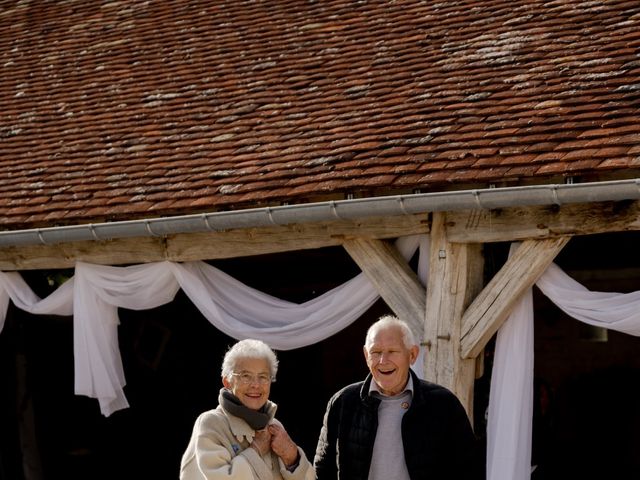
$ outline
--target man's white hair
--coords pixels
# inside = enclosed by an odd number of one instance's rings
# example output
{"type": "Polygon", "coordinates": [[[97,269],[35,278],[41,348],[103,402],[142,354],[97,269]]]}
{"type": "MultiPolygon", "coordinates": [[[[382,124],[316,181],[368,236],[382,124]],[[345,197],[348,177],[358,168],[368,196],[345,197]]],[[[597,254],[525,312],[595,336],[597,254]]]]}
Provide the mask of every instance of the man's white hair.
{"type": "Polygon", "coordinates": [[[379,331],[389,328],[397,328],[400,330],[403,342],[406,348],[409,349],[418,344],[417,343],[414,335],[407,323],[392,315],[384,315],[370,326],[367,332],[365,342],[365,348],[369,348],[373,344],[373,340],[379,331]]]}

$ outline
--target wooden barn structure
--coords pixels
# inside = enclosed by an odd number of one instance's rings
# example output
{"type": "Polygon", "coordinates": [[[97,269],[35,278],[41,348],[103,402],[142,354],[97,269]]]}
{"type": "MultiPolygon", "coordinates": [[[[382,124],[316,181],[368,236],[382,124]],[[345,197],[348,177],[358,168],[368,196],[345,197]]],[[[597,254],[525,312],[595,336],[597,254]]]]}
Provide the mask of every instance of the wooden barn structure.
{"type": "MultiPolygon", "coordinates": [[[[250,2],[206,1],[22,1],[0,1],[0,229],[0,270],[33,279],[39,274],[56,284],[56,274],[70,276],[77,263],[120,266],[162,262],[247,260],[244,273],[250,278],[252,258],[303,262],[315,253],[342,248],[376,288],[386,307],[411,325],[425,348],[424,375],[454,390],[476,422],[485,412],[474,412],[474,388],[486,373],[484,351],[525,291],[530,290],[550,264],[576,241],[588,270],[583,279],[597,285],[599,271],[612,281],[602,289],[640,290],[640,259],[635,250],[640,226],[640,4],[634,1],[488,0],[378,2],[270,0],[250,2]],[[430,236],[428,284],[421,284],[414,264],[400,255],[392,240],[413,235],[430,236]],[[618,248],[629,255],[609,265],[605,259],[618,248]],[[503,253],[510,242],[521,242],[508,261],[503,253]],[[597,257],[590,247],[589,238],[603,239],[597,257]]],[[[2,442],[0,479],[20,470],[24,478],[48,478],[47,471],[7,458],[17,450],[34,451],[6,434],[2,442]]],[[[0,339],[6,350],[14,341],[9,319],[0,339]]],[[[19,397],[21,386],[8,389],[19,397]]],[[[16,406],[3,400],[5,411],[16,406]]]]}

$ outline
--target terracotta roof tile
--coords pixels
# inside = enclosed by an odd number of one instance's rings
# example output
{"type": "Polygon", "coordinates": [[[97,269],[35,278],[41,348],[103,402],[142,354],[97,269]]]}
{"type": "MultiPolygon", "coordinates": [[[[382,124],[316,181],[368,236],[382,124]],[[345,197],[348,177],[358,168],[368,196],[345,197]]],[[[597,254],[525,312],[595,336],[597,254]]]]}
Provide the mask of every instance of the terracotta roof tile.
{"type": "Polygon", "coordinates": [[[316,2],[269,0],[263,3],[193,0],[171,3],[123,1],[12,2],[0,0],[0,183],[0,228],[19,228],[242,208],[281,202],[305,202],[329,194],[339,198],[353,192],[376,195],[416,189],[431,191],[486,184],[545,183],[564,175],[637,177],[640,169],[640,4],[636,1],[463,0],[448,2],[355,3],[339,0],[316,2]]]}
{"type": "Polygon", "coordinates": [[[640,165],[640,157],[627,157],[619,157],[609,158],[603,161],[598,165],[598,169],[613,169],[618,168],[623,165],[630,166],[634,166],[640,165]]]}
{"type": "Polygon", "coordinates": [[[509,169],[508,174],[509,176],[518,177],[529,177],[533,176],[537,173],[538,167],[534,165],[521,165],[523,166],[513,167],[509,169]]]}
{"type": "MultiPolygon", "coordinates": [[[[591,149],[577,148],[568,152],[562,157],[565,162],[573,161],[571,160],[577,161],[578,164],[580,160],[586,157],[590,158],[594,156],[598,151],[598,149],[591,149]]],[[[571,166],[571,164],[568,165],[571,166]]]]}
{"type": "Polygon", "coordinates": [[[599,149],[594,153],[594,157],[605,157],[610,158],[624,155],[628,153],[631,153],[629,147],[608,147],[599,149]]]}
{"type": "Polygon", "coordinates": [[[561,174],[567,170],[567,165],[562,162],[556,162],[552,163],[547,163],[537,169],[537,174],[561,174]]]}

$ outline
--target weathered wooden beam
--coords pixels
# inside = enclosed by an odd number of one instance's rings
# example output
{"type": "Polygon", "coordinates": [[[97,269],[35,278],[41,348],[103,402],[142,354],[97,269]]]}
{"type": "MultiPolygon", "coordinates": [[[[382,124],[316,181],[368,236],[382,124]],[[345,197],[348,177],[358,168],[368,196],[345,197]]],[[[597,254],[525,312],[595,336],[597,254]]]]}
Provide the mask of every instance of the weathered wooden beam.
{"type": "Polygon", "coordinates": [[[343,246],[349,254],[374,285],[383,299],[399,318],[407,322],[418,338],[422,337],[426,297],[425,290],[415,273],[411,269],[407,262],[393,245],[385,241],[376,239],[356,238],[344,241],[343,246]]]}
{"type": "Polygon", "coordinates": [[[524,241],[477,297],[464,314],[462,328],[461,355],[465,358],[472,358],[476,357],[510,314],[513,308],[520,299],[523,292],[532,287],[568,241],[570,236],[550,239],[524,241]]]}
{"type": "Polygon", "coordinates": [[[425,374],[426,378],[447,387],[456,394],[467,411],[469,416],[473,418],[473,390],[476,371],[475,359],[463,359],[460,354],[461,321],[465,308],[482,288],[483,268],[483,259],[480,244],[455,244],[448,241],[445,226],[447,216],[443,213],[435,213],[433,217],[430,253],[430,266],[428,282],[424,342],[428,349],[425,359],[425,374]]]}
{"type": "Polygon", "coordinates": [[[417,214],[379,218],[374,217],[357,221],[340,221],[232,230],[216,232],[181,234],[164,237],[148,237],[62,243],[53,245],[42,245],[0,248],[0,271],[72,268],[77,260],[97,264],[115,265],[145,263],[168,260],[177,262],[229,258],[341,245],[345,238],[364,236],[370,238],[392,238],[408,235],[428,233],[428,215],[417,214]]]}
{"type": "Polygon", "coordinates": [[[598,202],[583,204],[576,204],[503,208],[495,210],[468,210],[447,213],[447,236],[450,241],[465,243],[469,242],[480,243],[514,241],[538,238],[557,238],[557,237],[640,230],[640,201],[598,202]]]}

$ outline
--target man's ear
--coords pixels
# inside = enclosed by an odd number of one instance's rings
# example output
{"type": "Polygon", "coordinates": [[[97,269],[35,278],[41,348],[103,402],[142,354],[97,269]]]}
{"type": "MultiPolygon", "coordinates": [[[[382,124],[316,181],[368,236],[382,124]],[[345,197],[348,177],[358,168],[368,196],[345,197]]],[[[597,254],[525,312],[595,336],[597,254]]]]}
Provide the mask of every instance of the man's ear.
{"type": "Polygon", "coordinates": [[[363,352],[365,360],[365,361],[368,365],[368,352],[366,346],[363,346],[363,352]]]}
{"type": "Polygon", "coordinates": [[[415,345],[411,347],[410,352],[410,364],[413,365],[417,359],[419,352],[419,347],[416,345],[415,345]]]}
{"type": "Polygon", "coordinates": [[[228,377],[222,377],[222,382],[224,387],[228,389],[231,389],[231,382],[226,378],[228,377]]]}

